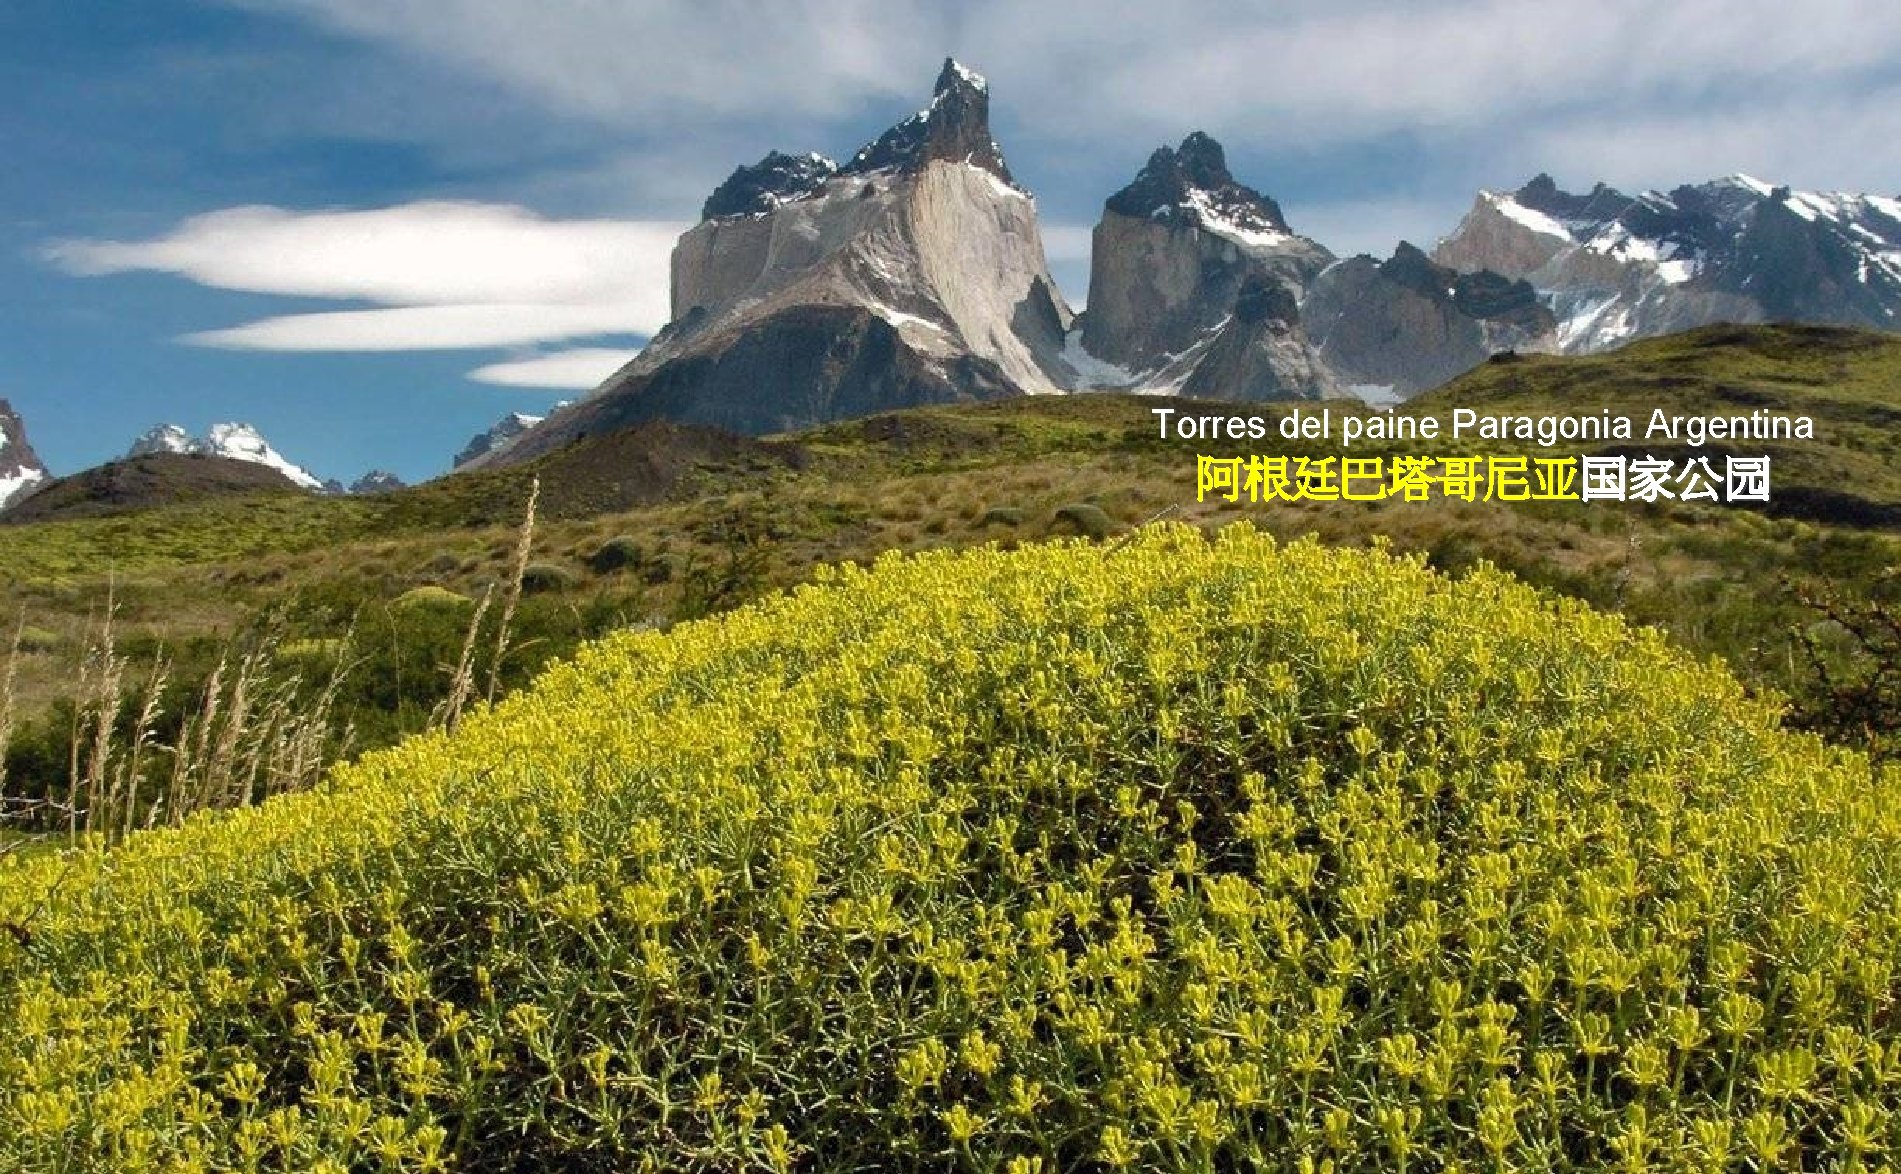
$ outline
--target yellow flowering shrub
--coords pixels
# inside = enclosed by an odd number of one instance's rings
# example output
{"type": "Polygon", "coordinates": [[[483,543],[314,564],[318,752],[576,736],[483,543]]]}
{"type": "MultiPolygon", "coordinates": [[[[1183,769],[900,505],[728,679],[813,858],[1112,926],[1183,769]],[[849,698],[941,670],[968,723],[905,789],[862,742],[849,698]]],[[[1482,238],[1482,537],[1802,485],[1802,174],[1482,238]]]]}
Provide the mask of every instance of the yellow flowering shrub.
{"type": "Polygon", "coordinates": [[[98,850],[0,865],[0,1169],[134,1170],[708,1169],[1877,1170],[1901,1153],[1901,780],[1777,725],[1720,667],[1692,664],[1654,635],[1483,571],[1456,583],[1389,555],[1162,526],[1114,548],[1075,543],[886,560],[717,620],[605,640],[450,736],[421,737],[341,771],[328,787],[98,850]]]}

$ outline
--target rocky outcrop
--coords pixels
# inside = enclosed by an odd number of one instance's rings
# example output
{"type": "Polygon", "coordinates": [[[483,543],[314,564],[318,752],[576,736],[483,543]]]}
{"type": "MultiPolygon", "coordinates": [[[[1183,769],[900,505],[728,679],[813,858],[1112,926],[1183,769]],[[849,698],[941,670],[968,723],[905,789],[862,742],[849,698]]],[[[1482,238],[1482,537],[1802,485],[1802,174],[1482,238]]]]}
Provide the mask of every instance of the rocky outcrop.
{"type": "MultiPolygon", "coordinates": [[[[1277,286],[1296,304],[1313,278],[1334,259],[1324,247],[1291,231],[1275,201],[1238,182],[1229,171],[1221,144],[1197,131],[1175,148],[1158,148],[1131,183],[1109,198],[1094,233],[1088,309],[1082,317],[1080,345],[1089,357],[1128,371],[1132,385],[1153,384],[1164,371],[1179,372],[1183,355],[1214,346],[1213,334],[1232,321],[1245,288],[1257,297],[1277,286]]],[[[1322,389],[1317,382],[1301,388],[1298,369],[1309,365],[1303,356],[1279,381],[1294,394],[1314,394],[1322,389]]],[[[1283,323],[1297,326],[1298,310],[1279,316],[1283,323]]],[[[1225,353],[1246,348],[1238,344],[1221,348],[1225,353]]],[[[1212,376],[1204,376],[1196,386],[1208,386],[1212,376]]]]}
{"type": "Polygon", "coordinates": [[[1554,343],[1555,319],[1530,284],[1487,271],[1467,275],[1437,264],[1415,247],[1403,241],[1388,261],[1360,255],[1329,268],[1316,281],[1302,308],[1307,329],[1327,367],[1344,383],[1376,398],[1404,397],[1439,384],[1475,366],[1501,350],[1549,350],[1554,343]]]}
{"type": "Polygon", "coordinates": [[[371,470],[350,484],[345,491],[348,495],[357,496],[379,495],[398,491],[407,487],[405,482],[395,474],[384,470],[371,470]]]}
{"type": "Polygon", "coordinates": [[[468,466],[529,459],[612,422],[667,418],[758,432],[800,427],[879,407],[1069,390],[1076,378],[1061,356],[1073,316],[1047,273],[1033,198],[1016,186],[988,130],[989,93],[982,77],[947,61],[928,106],[861,149],[842,168],[817,155],[774,155],[731,176],[706,204],[707,217],[681,237],[672,256],[672,320],[638,357],[585,401],[556,413],[508,451],[471,457],[468,466]]]}
{"type": "Polygon", "coordinates": [[[494,458],[503,453],[531,429],[542,422],[545,417],[511,412],[482,433],[473,436],[454,459],[453,466],[458,468],[482,458],[494,458]]]}
{"type": "Polygon", "coordinates": [[[1463,271],[1489,269],[1529,281],[1555,311],[1560,348],[1574,353],[1601,350],[1630,340],[1720,322],[1796,321],[1893,329],[1901,312],[1901,202],[1876,196],[1798,192],[1740,175],[1631,197],[1599,183],[1585,196],[1565,192],[1542,174],[1515,192],[1482,192],[1460,226],[1435,249],[1436,260],[1463,271]]]}
{"type": "Polygon", "coordinates": [[[1245,283],[1236,298],[1230,318],[1202,349],[1179,383],[1180,393],[1190,397],[1250,402],[1336,395],[1344,390],[1312,344],[1301,324],[1298,305],[1290,288],[1274,279],[1256,276],[1245,283]]]}
{"type": "Polygon", "coordinates": [[[28,441],[24,422],[6,399],[0,399],[0,510],[22,500],[42,486],[49,478],[48,472],[28,441]]]}

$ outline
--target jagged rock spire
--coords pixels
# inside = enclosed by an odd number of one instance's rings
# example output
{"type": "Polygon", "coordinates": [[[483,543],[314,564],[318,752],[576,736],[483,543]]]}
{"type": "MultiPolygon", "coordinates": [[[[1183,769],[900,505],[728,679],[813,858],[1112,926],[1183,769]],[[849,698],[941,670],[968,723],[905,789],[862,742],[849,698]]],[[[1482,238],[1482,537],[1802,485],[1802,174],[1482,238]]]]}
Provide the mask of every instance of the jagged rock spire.
{"type": "Polygon", "coordinates": [[[892,169],[911,172],[931,161],[966,163],[987,169],[1008,183],[1015,183],[989,128],[989,91],[984,78],[948,57],[935,83],[931,104],[861,149],[842,170],[849,174],[892,169]]]}
{"type": "Polygon", "coordinates": [[[1014,187],[1014,181],[990,131],[988,85],[983,77],[949,57],[937,77],[931,105],[904,120],[858,151],[844,167],[817,153],[790,155],[774,150],[750,167],[738,167],[711,195],[702,208],[702,219],[763,215],[782,205],[817,194],[833,177],[884,171],[914,172],[933,160],[983,167],[1014,187]]]}
{"type": "Polygon", "coordinates": [[[1229,171],[1221,143],[1202,131],[1189,133],[1178,148],[1161,147],[1155,151],[1132,182],[1107,200],[1106,209],[1121,215],[1199,223],[1215,220],[1248,231],[1285,233],[1290,231],[1279,206],[1272,199],[1237,181],[1229,171]]]}

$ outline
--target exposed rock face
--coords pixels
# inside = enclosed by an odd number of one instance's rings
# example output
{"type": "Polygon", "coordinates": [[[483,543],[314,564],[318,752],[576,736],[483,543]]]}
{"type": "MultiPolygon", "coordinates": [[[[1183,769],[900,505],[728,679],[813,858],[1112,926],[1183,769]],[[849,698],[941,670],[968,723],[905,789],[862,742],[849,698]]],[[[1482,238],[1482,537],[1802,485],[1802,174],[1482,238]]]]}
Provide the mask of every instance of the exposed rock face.
{"type": "Polygon", "coordinates": [[[1631,197],[1599,183],[1587,196],[1567,193],[1542,174],[1514,193],[1482,192],[1462,224],[1434,251],[1438,261],[1465,271],[1486,268],[1530,281],[1557,313],[1559,346],[1574,353],[1600,350],[1629,340],[1719,322],[1798,321],[1894,329],[1901,310],[1901,201],[1875,196],[1797,192],[1740,176],[1631,197]]]}
{"type": "Polygon", "coordinates": [[[1297,302],[1288,286],[1259,275],[1250,278],[1236,297],[1230,320],[1214,334],[1180,384],[1180,394],[1200,398],[1223,399],[1246,402],[1331,395],[1343,390],[1332,371],[1327,368],[1302,327],[1297,302]]]}
{"type": "Polygon", "coordinates": [[[837,172],[836,164],[820,155],[789,156],[774,150],[753,167],[740,167],[716,189],[703,205],[702,219],[710,219],[768,213],[782,205],[814,194],[837,172]]]}
{"type": "Polygon", "coordinates": [[[642,354],[582,403],[559,412],[506,452],[471,457],[469,465],[531,459],[585,432],[659,418],[707,423],[749,432],[780,430],[900,405],[1068,390],[1076,378],[1061,356],[1072,316],[1048,275],[1032,198],[1015,185],[988,129],[988,90],[980,76],[947,61],[930,105],[863,148],[842,168],[819,156],[774,155],[731,176],[706,204],[707,218],[683,235],[673,252],[672,320],[642,354]]]}
{"type": "Polygon", "coordinates": [[[551,427],[533,431],[505,454],[508,461],[528,460],[555,451],[578,439],[619,431],[652,420],[668,420],[757,436],[896,408],[1007,397],[1020,392],[994,363],[968,354],[940,362],[907,345],[898,329],[880,315],[861,307],[838,305],[794,305],[750,324],[749,329],[720,335],[717,345],[701,345],[641,378],[631,393],[591,397],[550,417],[551,427]]]}
{"type": "Polygon", "coordinates": [[[395,474],[382,470],[371,470],[349,485],[346,491],[348,495],[374,495],[394,492],[406,488],[405,482],[395,474]]]}
{"type": "Polygon", "coordinates": [[[48,472],[28,442],[24,422],[6,399],[0,399],[0,509],[5,509],[9,504],[23,499],[35,491],[49,479],[48,472]]]}
{"type": "Polygon", "coordinates": [[[454,467],[459,468],[479,458],[499,456],[531,429],[542,422],[545,417],[513,412],[503,417],[486,431],[473,437],[454,459],[454,467]]]}
{"type": "MultiPolygon", "coordinates": [[[[1181,359],[1197,348],[1215,347],[1213,334],[1237,318],[1237,304],[1245,288],[1258,297],[1275,286],[1286,290],[1293,305],[1333,257],[1324,247],[1291,231],[1275,201],[1237,182],[1228,169],[1221,145],[1198,131],[1176,148],[1160,147],[1129,185],[1109,198],[1094,234],[1088,311],[1082,316],[1081,347],[1089,357],[1127,370],[1134,386],[1157,383],[1167,371],[1184,389],[1193,372],[1183,373],[1181,359]]],[[[1304,355],[1277,380],[1288,394],[1312,395],[1324,390],[1321,382],[1302,383],[1301,371],[1313,366],[1304,355]]],[[[1278,315],[1285,324],[1297,327],[1298,311],[1278,315]]],[[[1287,331],[1288,347],[1298,350],[1297,331],[1287,331]]],[[[1195,385],[1207,387],[1213,376],[1203,376],[1195,385]]]]}
{"type": "Polygon", "coordinates": [[[1443,382],[1475,366],[1502,349],[1535,350],[1551,348],[1556,321],[1529,284],[1486,271],[1467,275],[1437,264],[1412,245],[1402,242],[1391,259],[1381,262],[1367,256],[1355,257],[1329,268],[1316,281],[1302,308],[1306,326],[1328,368],[1349,387],[1390,389],[1390,395],[1402,398],[1443,382]]]}

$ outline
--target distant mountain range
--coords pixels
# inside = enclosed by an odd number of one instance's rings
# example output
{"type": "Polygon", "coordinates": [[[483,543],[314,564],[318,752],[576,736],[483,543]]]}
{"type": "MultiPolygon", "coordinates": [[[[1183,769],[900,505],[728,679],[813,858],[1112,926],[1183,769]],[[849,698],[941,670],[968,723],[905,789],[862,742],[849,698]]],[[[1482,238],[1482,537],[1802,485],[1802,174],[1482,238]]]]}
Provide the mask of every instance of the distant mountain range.
{"type": "MultiPolygon", "coordinates": [[[[720,183],[672,252],[672,319],[640,354],[588,396],[542,416],[511,412],[455,455],[456,470],[530,461],[581,439],[662,420],[759,435],[908,406],[1105,390],[1247,402],[1348,397],[1389,405],[1452,379],[1501,351],[1587,353],[1712,323],[1798,322],[1893,329],[1901,325],[1901,200],[1881,196],[1797,191],[1741,175],[1632,196],[1600,184],[1576,195],[1542,174],[1515,191],[1481,192],[1461,223],[1429,250],[1401,241],[1390,257],[1340,257],[1290,224],[1276,200],[1232,174],[1221,144],[1200,131],[1154,151],[1134,178],[1106,199],[1094,235],[1086,311],[1074,312],[1048,273],[1034,199],[1015,178],[991,132],[989,86],[973,70],[947,60],[928,104],[838,163],[822,154],[773,152],[720,183]]],[[[130,454],[199,454],[264,465],[304,489],[335,493],[379,493],[402,485],[388,473],[371,473],[346,488],[291,462],[248,425],[220,423],[202,438],[165,424],[139,438],[130,454]]],[[[14,414],[0,400],[0,505],[46,480],[14,414]]]]}
{"type": "Polygon", "coordinates": [[[255,427],[241,423],[215,423],[203,437],[194,437],[179,425],[167,423],[155,426],[135,440],[126,455],[127,459],[156,454],[193,455],[214,457],[254,464],[273,470],[300,488],[335,495],[375,494],[404,488],[404,482],[393,474],[382,470],[372,470],[347,486],[334,479],[324,480],[286,458],[274,448],[255,427]]]}
{"type": "Polygon", "coordinates": [[[1566,192],[1542,174],[1514,193],[1482,192],[1464,222],[1435,249],[1435,260],[1463,271],[1488,270],[1533,284],[1557,315],[1555,346],[1567,352],[1595,352],[1627,341],[1721,321],[1743,323],[1794,321],[1893,329],[1901,312],[1901,200],[1866,195],[1793,191],[1743,175],[1631,197],[1601,184],[1582,196],[1566,192]]]}
{"type": "Polygon", "coordinates": [[[1108,198],[1094,233],[1087,311],[1074,313],[1048,274],[1033,199],[1015,179],[989,130],[989,87],[974,71],[946,61],[929,104],[838,164],[823,155],[772,153],[721,183],[673,252],[672,321],[634,361],[581,401],[464,451],[458,468],[530,460],[579,438],[661,418],[760,434],[915,404],[1108,389],[1238,401],[1345,396],[1392,403],[1452,378],[1500,351],[1588,352],[1713,322],[1795,321],[1892,328],[1901,309],[1901,201],[1874,196],[1796,192],[1742,176],[1631,197],[1604,186],[1573,196],[1542,175],[1514,193],[1483,192],[1463,222],[1429,252],[1403,241],[1390,258],[1339,257],[1289,224],[1277,202],[1231,174],[1221,145],[1202,132],[1155,151],[1131,182],[1108,198]]]}

